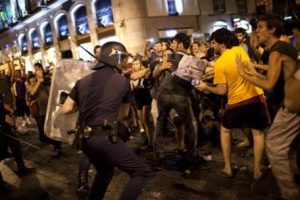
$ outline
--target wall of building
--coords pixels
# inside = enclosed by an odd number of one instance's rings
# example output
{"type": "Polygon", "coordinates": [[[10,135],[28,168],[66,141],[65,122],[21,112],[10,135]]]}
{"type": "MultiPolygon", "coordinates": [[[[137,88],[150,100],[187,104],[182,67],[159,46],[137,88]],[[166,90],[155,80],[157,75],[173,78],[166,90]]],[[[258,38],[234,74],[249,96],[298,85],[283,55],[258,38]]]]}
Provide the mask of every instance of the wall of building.
{"type": "Polygon", "coordinates": [[[95,15],[91,6],[94,0],[85,1],[81,0],[75,0],[71,1],[65,0],[60,0],[55,2],[55,6],[49,6],[41,11],[10,29],[0,35],[0,45],[2,48],[7,44],[11,45],[21,34],[25,34],[28,42],[28,53],[26,59],[31,66],[37,59],[37,57],[41,57],[43,64],[47,64],[49,55],[55,56],[55,60],[61,59],[61,51],[71,49],[74,59],[79,59],[84,52],[78,45],[88,37],[88,41],[81,44],[91,52],[94,45],[101,44],[109,38],[124,43],[130,52],[143,52],[145,40],[152,37],[156,40],[160,39],[159,31],[183,29],[193,32],[202,33],[202,37],[206,33],[211,33],[213,29],[212,26],[215,21],[222,21],[231,26],[231,21],[233,17],[240,16],[241,18],[250,19],[255,12],[255,1],[247,0],[248,14],[237,14],[236,0],[225,0],[225,13],[219,14],[215,14],[211,0],[185,0],[177,1],[181,5],[177,16],[169,16],[167,5],[167,0],[111,0],[114,22],[113,26],[110,27],[108,32],[105,28],[100,30],[96,23],[95,15]],[[76,34],[74,21],[71,15],[72,11],[79,5],[85,5],[89,24],[89,34],[81,37],[76,34]],[[58,34],[53,21],[59,14],[64,14],[67,16],[70,40],[59,41],[57,35],[58,34]],[[44,21],[48,21],[52,26],[53,43],[50,50],[44,46],[40,26],[44,21]],[[32,52],[31,48],[31,42],[28,33],[31,28],[37,28],[40,39],[40,53],[32,52]],[[62,5],[65,2],[69,3],[62,5]]]}

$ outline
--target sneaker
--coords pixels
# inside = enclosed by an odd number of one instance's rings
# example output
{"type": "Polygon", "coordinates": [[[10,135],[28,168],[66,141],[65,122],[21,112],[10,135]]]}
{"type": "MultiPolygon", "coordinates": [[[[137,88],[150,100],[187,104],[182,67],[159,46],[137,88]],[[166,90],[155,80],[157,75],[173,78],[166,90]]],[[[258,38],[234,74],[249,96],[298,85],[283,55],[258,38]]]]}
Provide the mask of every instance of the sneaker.
{"type": "Polygon", "coordinates": [[[90,188],[87,186],[82,186],[78,187],[78,189],[76,190],[76,194],[80,197],[88,196],[89,192],[90,192],[90,188]]]}

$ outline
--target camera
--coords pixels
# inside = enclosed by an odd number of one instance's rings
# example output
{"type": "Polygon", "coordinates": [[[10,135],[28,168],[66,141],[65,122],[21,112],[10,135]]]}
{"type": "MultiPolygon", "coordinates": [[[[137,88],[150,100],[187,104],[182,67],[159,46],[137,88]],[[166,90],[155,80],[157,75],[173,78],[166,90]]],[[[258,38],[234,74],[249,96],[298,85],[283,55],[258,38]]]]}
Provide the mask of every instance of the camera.
{"type": "Polygon", "coordinates": [[[146,40],[146,44],[153,44],[154,42],[154,38],[149,38],[146,40]]]}

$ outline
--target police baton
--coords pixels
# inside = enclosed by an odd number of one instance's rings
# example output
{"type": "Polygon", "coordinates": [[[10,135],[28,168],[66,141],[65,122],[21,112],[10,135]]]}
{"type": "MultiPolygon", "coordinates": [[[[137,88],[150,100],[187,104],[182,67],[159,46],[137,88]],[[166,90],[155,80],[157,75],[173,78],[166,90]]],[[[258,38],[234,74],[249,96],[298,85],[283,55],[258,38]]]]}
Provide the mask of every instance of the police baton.
{"type": "Polygon", "coordinates": [[[19,141],[19,142],[27,145],[35,149],[39,150],[48,154],[53,155],[53,152],[48,151],[46,150],[42,150],[41,148],[29,143],[18,138],[7,134],[2,134],[5,136],[14,140],[19,141]]]}

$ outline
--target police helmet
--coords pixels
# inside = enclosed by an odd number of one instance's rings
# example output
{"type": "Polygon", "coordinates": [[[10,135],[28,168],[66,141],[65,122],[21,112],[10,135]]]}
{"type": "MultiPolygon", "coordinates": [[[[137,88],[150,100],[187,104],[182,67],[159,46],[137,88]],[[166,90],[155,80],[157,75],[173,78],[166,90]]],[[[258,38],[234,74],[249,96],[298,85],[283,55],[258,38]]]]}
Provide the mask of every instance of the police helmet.
{"type": "Polygon", "coordinates": [[[123,61],[127,58],[128,54],[126,49],[124,45],[118,42],[107,42],[101,47],[101,51],[99,55],[98,54],[97,59],[99,63],[92,68],[93,69],[95,70],[100,68],[106,65],[113,67],[115,67],[120,70],[122,69],[122,65],[123,61]]]}

